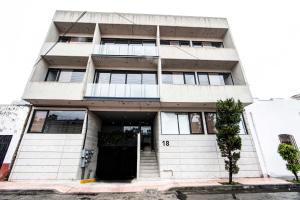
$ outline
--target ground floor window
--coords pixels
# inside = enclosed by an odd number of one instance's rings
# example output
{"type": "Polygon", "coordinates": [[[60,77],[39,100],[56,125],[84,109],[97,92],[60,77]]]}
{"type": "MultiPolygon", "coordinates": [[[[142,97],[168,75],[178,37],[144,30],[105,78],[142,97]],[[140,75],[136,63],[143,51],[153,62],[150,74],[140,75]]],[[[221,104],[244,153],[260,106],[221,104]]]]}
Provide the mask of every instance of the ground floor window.
{"type": "MultiPolygon", "coordinates": [[[[206,128],[206,133],[209,134],[216,134],[217,130],[215,126],[216,122],[216,113],[214,112],[209,112],[185,113],[165,112],[161,112],[161,120],[162,134],[171,135],[182,134],[180,135],[193,134],[204,134],[204,130],[203,121],[205,122],[206,128]],[[204,114],[204,119],[202,118],[202,114],[204,114]]],[[[244,121],[243,116],[241,116],[241,121],[239,125],[240,127],[240,133],[238,134],[247,134],[247,130],[246,125],[244,121]]]]}
{"type": "Polygon", "coordinates": [[[74,134],[80,134],[82,131],[83,123],[86,111],[72,111],[50,110],[35,110],[30,124],[29,132],[32,133],[54,133],[69,134],[67,133],[74,134]]]}

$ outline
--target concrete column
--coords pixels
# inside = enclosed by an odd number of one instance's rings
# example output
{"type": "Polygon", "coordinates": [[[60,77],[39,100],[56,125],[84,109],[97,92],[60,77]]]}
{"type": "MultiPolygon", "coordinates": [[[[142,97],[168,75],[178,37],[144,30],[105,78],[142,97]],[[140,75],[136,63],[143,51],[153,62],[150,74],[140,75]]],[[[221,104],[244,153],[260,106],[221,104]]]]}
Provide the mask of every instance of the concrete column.
{"type": "Polygon", "coordinates": [[[95,29],[93,39],[93,44],[100,44],[101,39],[101,35],[100,28],[99,24],[97,23],[95,27],[95,29]]]}

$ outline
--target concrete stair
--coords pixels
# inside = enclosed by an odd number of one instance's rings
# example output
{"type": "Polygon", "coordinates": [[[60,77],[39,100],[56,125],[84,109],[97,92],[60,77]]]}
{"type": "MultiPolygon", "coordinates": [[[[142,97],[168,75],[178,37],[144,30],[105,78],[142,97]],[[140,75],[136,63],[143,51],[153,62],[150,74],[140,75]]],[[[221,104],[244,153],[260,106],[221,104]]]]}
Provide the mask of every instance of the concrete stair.
{"type": "Polygon", "coordinates": [[[151,151],[141,151],[140,156],[140,178],[143,179],[152,179],[159,178],[159,172],[158,167],[157,160],[155,152],[151,151]]]}

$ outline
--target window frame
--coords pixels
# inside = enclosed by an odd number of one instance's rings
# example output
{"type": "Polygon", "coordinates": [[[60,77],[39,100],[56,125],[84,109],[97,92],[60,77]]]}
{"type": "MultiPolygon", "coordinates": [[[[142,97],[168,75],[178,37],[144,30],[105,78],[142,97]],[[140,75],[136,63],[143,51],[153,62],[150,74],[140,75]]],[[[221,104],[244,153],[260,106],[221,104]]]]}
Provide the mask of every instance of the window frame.
{"type": "MultiPolygon", "coordinates": [[[[44,82],[51,82],[66,83],[82,83],[83,80],[86,72],[86,69],[79,69],[69,68],[71,69],[65,68],[48,68],[48,70],[46,76],[44,80],[44,82]],[[68,71],[75,72],[73,71],[77,72],[76,71],[80,72],[84,72],[83,78],[82,78],[81,82],[71,82],[73,81],[67,82],[59,82],[59,79],[62,71],[68,71]],[[56,76],[55,81],[47,81],[48,75],[49,77],[49,71],[51,70],[57,70],[58,72],[58,74],[56,76]]],[[[72,76],[71,77],[72,79],[72,76]]]]}
{"type": "MultiPolygon", "coordinates": [[[[87,114],[86,110],[68,110],[62,109],[64,110],[57,109],[49,110],[51,109],[46,110],[48,109],[35,109],[34,108],[33,113],[31,117],[31,120],[27,130],[27,134],[39,134],[37,133],[42,134],[71,134],[69,133],[46,133],[44,132],[46,123],[48,118],[50,110],[51,111],[80,111],[85,113],[85,115],[87,114]],[[31,129],[32,125],[35,115],[36,111],[37,113],[38,111],[42,111],[47,112],[46,117],[44,122],[43,127],[41,132],[32,132],[31,129]]],[[[84,127],[85,117],[84,117],[82,125],[82,131],[84,127]]],[[[80,133],[71,133],[74,134],[82,134],[82,132],[80,133]]]]}

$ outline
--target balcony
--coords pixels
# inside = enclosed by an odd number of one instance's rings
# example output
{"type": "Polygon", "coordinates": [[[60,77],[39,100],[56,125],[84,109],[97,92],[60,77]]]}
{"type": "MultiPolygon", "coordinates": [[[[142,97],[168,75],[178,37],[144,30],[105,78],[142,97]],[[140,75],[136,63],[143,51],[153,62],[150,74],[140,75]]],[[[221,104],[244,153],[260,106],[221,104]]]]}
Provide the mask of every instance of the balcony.
{"type": "MultiPolygon", "coordinates": [[[[175,63],[181,60],[182,61],[189,62],[196,61],[201,62],[197,64],[199,65],[208,66],[208,65],[224,67],[229,68],[233,67],[239,60],[238,55],[235,49],[227,48],[220,48],[198,47],[194,47],[172,46],[166,46],[162,45],[161,47],[160,45],[160,54],[161,58],[167,61],[170,60],[174,60],[175,63]]],[[[181,63],[180,65],[181,65],[185,63],[181,63]]]]}
{"type": "Polygon", "coordinates": [[[210,103],[215,103],[219,100],[224,100],[224,99],[233,97],[235,100],[239,99],[243,104],[247,105],[252,103],[252,99],[250,91],[248,85],[235,85],[213,86],[187,85],[178,85],[164,84],[160,86],[161,94],[161,102],[186,103],[201,103],[205,104],[210,103]]]}
{"type": "Polygon", "coordinates": [[[28,100],[77,100],[81,100],[82,98],[83,84],[81,83],[71,83],[49,82],[29,82],[25,90],[23,95],[23,99],[28,100]]]}
{"type": "Polygon", "coordinates": [[[157,57],[158,55],[158,51],[156,46],[146,46],[138,45],[118,44],[103,44],[105,45],[99,44],[101,45],[95,45],[93,52],[93,55],[101,55],[112,56],[131,57],[139,56],[150,57],[157,57]]]}
{"type": "Polygon", "coordinates": [[[159,99],[159,90],[158,85],[154,84],[105,84],[91,83],[87,85],[87,87],[85,95],[86,98],[123,98],[128,99],[126,98],[141,99],[159,99]]]}

